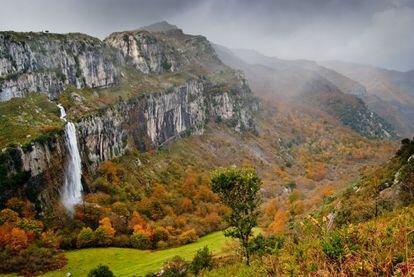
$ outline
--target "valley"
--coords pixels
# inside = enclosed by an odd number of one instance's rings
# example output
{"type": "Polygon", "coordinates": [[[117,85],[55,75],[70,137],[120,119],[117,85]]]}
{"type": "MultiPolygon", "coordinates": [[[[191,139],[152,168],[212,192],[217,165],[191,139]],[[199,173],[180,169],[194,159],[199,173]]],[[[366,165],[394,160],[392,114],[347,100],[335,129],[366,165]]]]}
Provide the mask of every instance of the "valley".
{"type": "Polygon", "coordinates": [[[101,264],[108,267],[117,276],[167,276],[168,270],[179,270],[174,276],[245,276],[365,274],[408,274],[413,271],[412,208],[413,198],[413,140],[401,138],[412,133],[410,79],[399,80],[403,73],[397,73],[389,91],[381,90],[367,81],[375,73],[369,72],[366,78],[341,64],[300,60],[290,61],[269,57],[247,50],[235,50],[211,43],[204,36],[187,34],[165,21],[133,30],[112,33],[103,40],[79,33],[57,34],[46,32],[0,32],[0,242],[0,274],[55,276],[86,276],[101,264]],[[249,242],[238,243],[224,236],[238,228],[228,223],[234,211],[214,189],[214,172],[218,168],[245,168],[253,171],[259,182],[257,216],[252,222],[261,232],[249,230],[249,242]],[[252,263],[244,265],[244,253],[251,254],[252,263]],[[197,259],[205,245],[210,252],[197,259]],[[204,266],[196,272],[197,262],[204,266]],[[386,112],[397,108],[401,113],[386,112]]]}

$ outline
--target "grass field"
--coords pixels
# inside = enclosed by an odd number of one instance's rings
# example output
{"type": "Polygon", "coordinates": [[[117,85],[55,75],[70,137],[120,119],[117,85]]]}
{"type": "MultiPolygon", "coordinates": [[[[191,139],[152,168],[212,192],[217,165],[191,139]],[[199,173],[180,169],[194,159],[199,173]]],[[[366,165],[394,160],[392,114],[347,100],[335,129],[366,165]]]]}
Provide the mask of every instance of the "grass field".
{"type": "Polygon", "coordinates": [[[216,255],[222,254],[222,248],[227,240],[231,240],[224,237],[223,232],[215,232],[201,238],[196,242],[186,245],[174,248],[164,250],[152,251],[121,248],[96,248],[68,251],[65,254],[68,259],[68,264],[63,270],[51,272],[43,276],[65,276],[69,271],[73,277],[81,277],[86,276],[90,270],[100,264],[107,265],[117,277],[124,276],[143,276],[149,272],[155,272],[162,266],[165,261],[170,259],[176,255],[178,255],[188,260],[192,259],[197,250],[207,245],[212,252],[216,255]]]}
{"type": "Polygon", "coordinates": [[[59,110],[55,103],[49,101],[45,94],[35,94],[22,98],[15,98],[9,101],[4,102],[0,102],[0,149],[10,144],[19,143],[23,144],[28,142],[55,129],[63,129],[64,123],[59,117],[59,110]]]}

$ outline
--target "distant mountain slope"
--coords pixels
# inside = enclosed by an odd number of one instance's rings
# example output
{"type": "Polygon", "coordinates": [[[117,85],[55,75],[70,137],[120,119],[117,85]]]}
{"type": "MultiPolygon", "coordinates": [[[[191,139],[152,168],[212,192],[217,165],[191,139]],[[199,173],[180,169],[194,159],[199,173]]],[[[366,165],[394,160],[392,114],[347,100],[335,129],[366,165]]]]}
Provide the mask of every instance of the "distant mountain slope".
{"type": "Polygon", "coordinates": [[[365,87],[356,81],[341,74],[335,71],[319,65],[316,62],[307,60],[284,60],[273,57],[265,56],[255,51],[239,49],[232,50],[238,57],[250,64],[260,64],[275,69],[285,70],[296,77],[298,73],[304,74],[306,78],[318,78],[322,77],[328,80],[341,90],[343,92],[349,94],[354,94],[360,96],[366,94],[366,90],[365,87]]]}
{"type": "Polygon", "coordinates": [[[138,30],[145,30],[151,32],[164,32],[177,31],[181,31],[182,33],[182,30],[180,29],[175,25],[169,23],[165,21],[161,21],[150,25],[139,28],[138,30]]]}
{"type": "Polygon", "coordinates": [[[411,136],[414,131],[414,71],[402,72],[392,70],[388,70],[371,66],[335,61],[319,62],[319,64],[332,69],[344,75],[357,81],[366,87],[368,93],[362,97],[370,108],[386,119],[395,126],[400,133],[406,136],[411,136]]]}
{"type": "Polygon", "coordinates": [[[383,119],[368,109],[364,102],[355,95],[361,96],[366,94],[365,88],[360,84],[332,70],[320,66],[313,62],[305,61],[287,61],[264,56],[254,51],[244,50],[229,50],[224,47],[215,45],[216,51],[223,62],[233,67],[243,70],[254,92],[264,97],[273,98],[293,98],[298,102],[312,107],[316,109],[321,110],[334,117],[342,123],[360,134],[369,138],[394,138],[396,135],[392,127],[383,119]]]}
{"type": "Polygon", "coordinates": [[[340,92],[333,84],[326,83],[322,80],[318,81],[316,80],[310,86],[309,91],[301,95],[302,102],[309,103],[318,108],[337,118],[345,125],[356,131],[367,138],[392,138],[396,136],[390,124],[373,112],[369,110],[365,104],[360,98],[340,92]]]}

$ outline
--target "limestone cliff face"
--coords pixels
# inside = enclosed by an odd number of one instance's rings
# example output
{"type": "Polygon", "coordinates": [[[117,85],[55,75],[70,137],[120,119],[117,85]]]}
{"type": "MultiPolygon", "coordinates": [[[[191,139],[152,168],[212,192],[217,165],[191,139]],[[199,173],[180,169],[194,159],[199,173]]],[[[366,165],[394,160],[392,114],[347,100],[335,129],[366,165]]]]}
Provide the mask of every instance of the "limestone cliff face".
{"type": "Polygon", "coordinates": [[[120,75],[119,64],[123,62],[121,55],[99,40],[82,34],[69,34],[65,35],[41,33],[26,33],[0,32],[0,101],[6,101],[15,97],[22,97],[29,93],[36,92],[47,93],[51,99],[56,98],[59,92],[69,86],[78,88],[89,87],[94,88],[111,86],[119,83],[120,75]]]}
{"type": "Polygon", "coordinates": [[[175,53],[171,51],[165,46],[160,44],[154,36],[147,32],[143,31],[142,32],[128,33],[119,33],[113,34],[105,41],[110,45],[119,49],[124,57],[128,58],[129,62],[135,66],[140,71],[147,74],[150,73],[158,73],[170,71],[176,71],[180,65],[178,59],[174,57],[175,53]]]}
{"type": "Polygon", "coordinates": [[[0,204],[12,196],[19,195],[27,198],[34,202],[44,203],[51,202],[50,199],[57,199],[60,191],[66,158],[66,146],[62,134],[51,134],[25,145],[14,145],[0,151],[0,204]]]}
{"type": "MultiPolygon", "coordinates": [[[[206,125],[210,120],[227,122],[229,126],[238,131],[255,129],[253,115],[259,104],[252,94],[244,79],[240,79],[238,84],[228,89],[221,90],[206,80],[202,79],[191,80],[166,92],[146,94],[133,98],[127,101],[120,101],[76,122],[77,136],[82,159],[84,174],[93,173],[102,161],[111,159],[124,155],[128,149],[137,149],[141,151],[146,151],[162,145],[170,140],[185,134],[202,134],[206,125]]],[[[0,166],[1,194],[0,203],[12,195],[19,194],[28,194],[38,196],[32,201],[37,201],[43,205],[49,204],[58,198],[65,166],[67,151],[63,133],[48,135],[43,138],[22,146],[14,146],[4,149],[0,154],[0,166]]]]}
{"type": "Polygon", "coordinates": [[[32,176],[36,176],[42,173],[52,165],[53,160],[60,159],[66,155],[66,147],[63,138],[59,137],[55,137],[53,140],[46,143],[44,142],[35,142],[30,144],[24,149],[20,148],[21,153],[22,165],[22,170],[30,172],[32,176]]]}
{"type": "Polygon", "coordinates": [[[239,86],[235,87],[233,91],[211,91],[212,85],[203,80],[189,80],[184,84],[164,93],[154,93],[138,97],[125,102],[123,101],[83,120],[76,124],[81,151],[89,162],[95,166],[105,160],[123,155],[130,146],[143,151],[159,146],[172,139],[185,133],[190,134],[202,134],[206,123],[210,120],[226,120],[237,130],[249,130],[254,129],[253,114],[257,107],[257,101],[253,97],[247,85],[241,79],[239,86]]]}
{"type": "Polygon", "coordinates": [[[213,48],[207,39],[202,36],[185,35],[181,30],[176,28],[160,32],[150,32],[145,30],[141,30],[112,33],[105,41],[109,45],[119,50],[127,61],[140,71],[147,74],[152,73],[175,72],[190,64],[193,66],[200,64],[207,67],[214,65],[222,64],[213,48]]]}

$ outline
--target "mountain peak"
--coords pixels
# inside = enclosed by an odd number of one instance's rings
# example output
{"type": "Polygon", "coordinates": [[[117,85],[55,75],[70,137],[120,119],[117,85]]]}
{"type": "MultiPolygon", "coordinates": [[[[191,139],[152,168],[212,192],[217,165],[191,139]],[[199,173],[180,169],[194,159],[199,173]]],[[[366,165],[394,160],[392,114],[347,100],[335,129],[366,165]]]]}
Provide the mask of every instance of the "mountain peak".
{"type": "Polygon", "coordinates": [[[178,32],[182,33],[182,30],[180,29],[175,25],[173,25],[169,23],[166,21],[160,21],[162,22],[157,22],[153,24],[146,26],[140,28],[139,30],[143,30],[151,32],[160,32],[164,33],[169,32],[178,32]]]}

